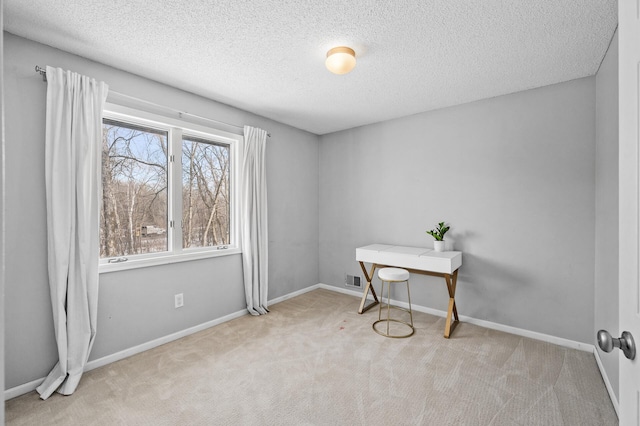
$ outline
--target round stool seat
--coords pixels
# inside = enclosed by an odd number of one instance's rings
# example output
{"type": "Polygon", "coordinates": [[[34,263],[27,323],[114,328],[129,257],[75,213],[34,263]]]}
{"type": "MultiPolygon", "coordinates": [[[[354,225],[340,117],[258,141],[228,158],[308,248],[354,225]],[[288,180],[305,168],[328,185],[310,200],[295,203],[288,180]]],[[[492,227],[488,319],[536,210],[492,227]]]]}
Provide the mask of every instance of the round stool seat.
{"type": "Polygon", "coordinates": [[[378,276],[381,281],[394,282],[400,282],[409,280],[410,275],[408,271],[402,268],[386,267],[388,268],[383,268],[378,271],[378,276]]]}

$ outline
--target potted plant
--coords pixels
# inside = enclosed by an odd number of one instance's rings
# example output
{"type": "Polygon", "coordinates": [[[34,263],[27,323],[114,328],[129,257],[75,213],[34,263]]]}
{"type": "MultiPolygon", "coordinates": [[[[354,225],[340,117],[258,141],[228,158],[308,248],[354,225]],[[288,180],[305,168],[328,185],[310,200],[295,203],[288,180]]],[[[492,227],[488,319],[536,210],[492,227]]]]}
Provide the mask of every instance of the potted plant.
{"type": "Polygon", "coordinates": [[[439,222],[437,228],[426,232],[435,238],[434,245],[434,251],[441,252],[445,251],[445,244],[444,237],[446,233],[451,227],[445,225],[445,222],[439,222]]]}

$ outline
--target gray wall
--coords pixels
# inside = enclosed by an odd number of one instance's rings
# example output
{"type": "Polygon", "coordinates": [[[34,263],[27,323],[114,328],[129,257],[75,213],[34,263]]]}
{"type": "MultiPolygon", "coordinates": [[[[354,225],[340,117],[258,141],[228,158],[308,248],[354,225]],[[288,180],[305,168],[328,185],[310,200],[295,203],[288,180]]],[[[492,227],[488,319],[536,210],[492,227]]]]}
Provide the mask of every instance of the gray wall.
{"type": "MultiPolygon", "coordinates": [[[[455,248],[464,251],[458,286],[457,301],[459,314],[587,343],[593,343],[594,261],[595,78],[591,77],[325,135],[320,138],[320,282],[342,287],[345,273],[362,275],[354,258],[356,247],[373,243],[431,247],[433,239],[424,232],[440,221],[448,221],[453,228],[447,236],[455,241],[455,248]]],[[[442,279],[412,275],[411,295],[413,303],[441,310],[447,309],[447,291],[442,279]]]]}
{"type": "MultiPolygon", "coordinates": [[[[4,187],[5,159],[4,148],[5,144],[4,139],[4,88],[0,93],[0,304],[3,314],[0,314],[0,389],[4,389],[5,379],[4,333],[5,291],[5,229],[4,196],[5,192],[4,187]]],[[[0,88],[3,88],[3,82],[4,54],[3,41],[0,37],[0,88]]],[[[3,29],[3,0],[0,0],[0,33],[3,29]]],[[[0,412],[0,425],[4,425],[5,417],[3,408],[0,412]]]]}
{"type": "MultiPolygon", "coordinates": [[[[595,234],[595,312],[592,338],[595,345],[595,333],[600,329],[606,329],[614,336],[619,336],[618,315],[619,298],[618,294],[618,168],[618,38],[617,31],[596,77],[596,168],[595,205],[596,211],[595,234]]],[[[604,368],[617,397],[619,396],[619,379],[618,374],[619,358],[617,353],[608,354],[603,352],[598,348],[604,368]]]]}
{"type": "MultiPolygon", "coordinates": [[[[6,201],[7,243],[12,249],[6,256],[6,387],[10,388],[44,377],[57,361],[47,281],[44,174],[44,137],[46,85],[34,71],[34,65],[52,65],[82,73],[107,82],[112,90],[145,100],[229,123],[258,126],[269,131],[267,154],[269,218],[270,282],[269,299],[275,298],[318,283],[318,136],[124,72],[4,32],[5,52],[6,150],[7,162],[6,201]]],[[[245,308],[240,254],[218,258],[104,274],[100,276],[98,332],[91,359],[96,359],[223,316],[245,308]],[[173,294],[184,292],[185,306],[177,310],[173,309],[173,294]]]]}

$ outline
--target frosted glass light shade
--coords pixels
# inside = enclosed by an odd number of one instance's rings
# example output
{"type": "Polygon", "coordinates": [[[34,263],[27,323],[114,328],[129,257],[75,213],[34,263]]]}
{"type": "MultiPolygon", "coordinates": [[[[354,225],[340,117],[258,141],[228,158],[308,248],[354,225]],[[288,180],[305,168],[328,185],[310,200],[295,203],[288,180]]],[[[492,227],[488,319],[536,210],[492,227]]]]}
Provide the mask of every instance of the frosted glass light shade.
{"type": "Polygon", "coordinates": [[[335,74],[345,74],[351,71],[356,65],[355,53],[353,49],[346,47],[337,47],[328,51],[325,63],[328,70],[335,74]]]}

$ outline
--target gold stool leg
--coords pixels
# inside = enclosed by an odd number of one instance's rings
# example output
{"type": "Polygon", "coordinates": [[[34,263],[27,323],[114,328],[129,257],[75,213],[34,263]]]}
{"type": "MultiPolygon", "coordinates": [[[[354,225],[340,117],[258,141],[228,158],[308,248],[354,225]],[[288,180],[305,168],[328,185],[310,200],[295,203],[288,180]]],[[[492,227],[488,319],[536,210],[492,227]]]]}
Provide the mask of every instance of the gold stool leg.
{"type": "Polygon", "coordinates": [[[381,284],[381,289],[379,305],[379,315],[378,319],[380,322],[381,318],[381,313],[384,296],[384,281],[382,281],[381,284]]]}
{"type": "Polygon", "coordinates": [[[386,336],[390,336],[390,307],[391,309],[390,300],[390,290],[391,282],[388,282],[387,287],[387,322],[386,320],[387,329],[386,336]]]}
{"type": "Polygon", "coordinates": [[[410,294],[410,289],[409,280],[407,280],[406,283],[407,287],[408,299],[409,310],[411,327],[413,327],[412,309],[411,305],[410,294]]]}
{"type": "MultiPolygon", "coordinates": [[[[380,297],[379,315],[378,320],[373,323],[372,327],[375,332],[383,336],[393,338],[404,338],[409,337],[414,334],[415,330],[413,326],[412,308],[411,307],[409,283],[406,279],[408,297],[409,303],[409,308],[407,309],[395,306],[391,306],[390,301],[390,295],[391,281],[387,282],[387,316],[386,320],[382,320],[381,314],[382,304],[384,301],[384,287],[385,281],[382,281],[382,285],[380,297]],[[402,335],[392,335],[390,332],[390,324],[392,321],[397,323],[404,324],[410,328],[410,332],[402,335]],[[403,311],[408,312],[410,316],[410,323],[399,319],[391,318],[390,313],[391,308],[403,311]],[[382,322],[386,322],[386,333],[377,329],[376,325],[382,322]]],[[[404,281],[393,281],[393,283],[401,283],[404,281]]]]}

